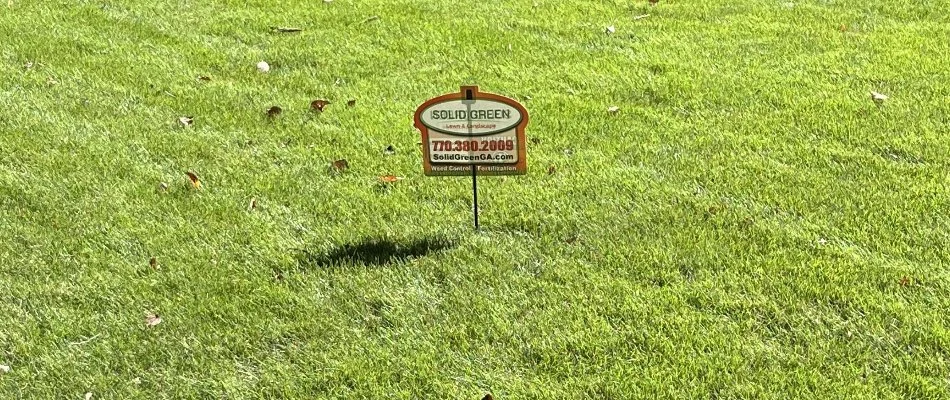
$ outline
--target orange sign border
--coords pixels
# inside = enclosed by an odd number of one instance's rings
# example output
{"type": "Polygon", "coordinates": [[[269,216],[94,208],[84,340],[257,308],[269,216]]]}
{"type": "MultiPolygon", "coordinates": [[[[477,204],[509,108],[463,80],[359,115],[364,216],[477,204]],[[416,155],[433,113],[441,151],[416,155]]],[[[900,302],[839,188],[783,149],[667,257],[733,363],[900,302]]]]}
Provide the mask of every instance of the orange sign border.
{"type": "Polygon", "coordinates": [[[526,140],[525,129],[529,121],[529,115],[525,107],[515,100],[504,96],[479,91],[478,86],[461,86],[460,92],[445,94],[428,100],[419,106],[414,115],[414,125],[422,134],[424,172],[426,176],[471,176],[471,165],[476,166],[477,175],[487,176],[514,175],[523,175],[527,174],[526,140]],[[425,109],[434,104],[451,100],[465,100],[466,94],[471,89],[473,100],[484,99],[497,101],[507,104],[518,110],[522,116],[521,121],[515,126],[516,138],[518,142],[518,161],[511,164],[485,163],[481,164],[477,163],[466,164],[448,163],[435,163],[439,165],[465,166],[469,167],[459,171],[433,171],[430,156],[429,135],[428,128],[421,122],[421,114],[425,109]],[[500,166],[503,165],[514,165],[515,171],[493,171],[483,170],[482,166],[500,166]]]}

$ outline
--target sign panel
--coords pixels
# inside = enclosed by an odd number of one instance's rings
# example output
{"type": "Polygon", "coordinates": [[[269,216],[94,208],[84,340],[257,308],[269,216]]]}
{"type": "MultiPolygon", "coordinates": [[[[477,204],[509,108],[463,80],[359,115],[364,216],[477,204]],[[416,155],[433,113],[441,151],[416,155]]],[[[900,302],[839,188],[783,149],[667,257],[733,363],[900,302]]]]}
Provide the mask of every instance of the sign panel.
{"type": "Polygon", "coordinates": [[[460,92],[448,94],[431,99],[419,106],[415,114],[415,125],[422,133],[424,152],[423,164],[426,176],[437,176],[472,175],[473,166],[477,175],[520,175],[526,173],[525,128],[528,122],[528,114],[525,108],[515,100],[494,94],[478,92],[478,86],[463,86],[460,92]]]}

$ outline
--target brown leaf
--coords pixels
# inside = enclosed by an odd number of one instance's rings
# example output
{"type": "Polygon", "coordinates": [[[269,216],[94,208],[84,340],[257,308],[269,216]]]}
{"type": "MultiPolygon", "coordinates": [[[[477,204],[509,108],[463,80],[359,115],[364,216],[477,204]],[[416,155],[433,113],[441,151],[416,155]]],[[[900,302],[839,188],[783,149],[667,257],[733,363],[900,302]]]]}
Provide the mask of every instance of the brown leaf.
{"type": "Polygon", "coordinates": [[[332,167],[338,172],[342,172],[348,169],[349,167],[348,161],[344,159],[341,159],[337,160],[332,163],[332,167]]]}
{"type": "Polygon", "coordinates": [[[211,77],[207,76],[199,76],[196,78],[198,81],[202,81],[206,82],[211,81],[211,77]]]}
{"type": "Polygon", "coordinates": [[[554,165],[550,165],[547,171],[549,175],[552,175],[556,173],[556,168],[554,165]]]}
{"type": "Polygon", "coordinates": [[[270,107],[266,112],[268,117],[270,118],[274,118],[281,114],[282,113],[282,109],[278,106],[274,106],[270,107]]]}
{"type": "Polygon", "coordinates": [[[388,145],[384,151],[384,154],[389,155],[394,155],[396,151],[394,147],[395,146],[390,145],[389,146],[388,145]]]}
{"type": "Polygon", "coordinates": [[[402,177],[398,177],[394,175],[384,175],[386,176],[381,176],[380,175],[379,180],[384,183],[392,183],[403,179],[402,177]]]}
{"type": "Polygon", "coordinates": [[[845,24],[841,24],[839,27],[839,31],[841,32],[845,32],[849,29],[848,28],[845,24]]]}
{"type": "Polygon", "coordinates": [[[162,319],[158,314],[150,312],[149,312],[147,313],[146,314],[145,325],[150,328],[153,327],[157,326],[158,324],[162,323],[162,319]]]}
{"type": "Polygon", "coordinates": [[[349,100],[348,100],[346,105],[351,108],[356,106],[356,101],[355,99],[351,99],[349,100]]]}
{"type": "Polygon", "coordinates": [[[319,100],[314,100],[311,104],[311,109],[317,111],[322,112],[327,105],[331,104],[330,102],[326,100],[318,99],[319,100]]]}
{"type": "Polygon", "coordinates": [[[289,33],[300,32],[304,29],[300,28],[294,27],[278,27],[280,26],[272,28],[275,32],[284,33],[289,33]]]}
{"type": "Polygon", "coordinates": [[[186,174],[191,182],[192,184],[195,189],[200,189],[202,185],[198,177],[194,172],[188,171],[186,174]]]}
{"type": "Polygon", "coordinates": [[[159,264],[158,266],[157,258],[153,256],[153,257],[150,258],[149,262],[149,266],[153,269],[160,269],[159,264]]]}
{"type": "Polygon", "coordinates": [[[248,211],[251,211],[257,208],[257,202],[256,198],[252,198],[249,203],[248,207],[248,211]]]}
{"type": "Polygon", "coordinates": [[[899,285],[902,287],[907,287],[911,284],[911,280],[909,277],[905,276],[899,280],[899,285]]]}
{"type": "Polygon", "coordinates": [[[483,400],[494,400],[493,395],[492,397],[491,393],[487,393],[482,399],[483,400]]]}
{"type": "Polygon", "coordinates": [[[178,119],[178,122],[183,126],[191,126],[193,123],[193,117],[189,116],[183,116],[178,119]]]}

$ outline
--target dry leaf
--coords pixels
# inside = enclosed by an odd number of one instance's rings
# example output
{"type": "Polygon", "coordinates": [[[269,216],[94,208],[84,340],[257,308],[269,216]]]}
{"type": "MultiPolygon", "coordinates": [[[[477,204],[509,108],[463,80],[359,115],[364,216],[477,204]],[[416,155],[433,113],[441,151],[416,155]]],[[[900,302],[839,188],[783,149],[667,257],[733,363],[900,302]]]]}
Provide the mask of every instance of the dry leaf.
{"type": "Polygon", "coordinates": [[[196,189],[200,189],[202,185],[198,177],[195,173],[188,171],[190,172],[186,172],[186,174],[191,182],[193,187],[196,189]]]}
{"type": "Polygon", "coordinates": [[[4,373],[8,373],[11,371],[11,367],[7,365],[0,365],[0,374],[4,373]]]}
{"type": "Polygon", "coordinates": [[[330,102],[326,100],[318,99],[319,100],[314,100],[311,104],[311,109],[317,111],[322,112],[327,105],[331,104],[330,102]]]}
{"type": "Polygon", "coordinates": [[[394,175],[384,175],[386,176],[381,176],[380,175],[379,180],[384,183],[392,183],[403,179],[402,177],[398,177],[394,175]]]}
{"type": "Polygon", "coordinates": [[[548,171],[547,171],[549,175],[554,175],[552,174],[556,173],[556,168],[554,165],[550,165],[552,166],[549,166],[548,171]]]}
{"type": "Polygon", "coordinates": [[[337,160],[332,163],[332,167],[338,172],[342,172],[348,169],[349,167],[347,160],[343,159],[338,159],[340,160],[337,160]]]}
{"type": "Polygon", "coordinates": [[[384,151],[385,154],[388,155],[394,155],[396,151],[394,147],[395,146],[389,145],[384,151]]]}
{"type": "Polygon", "coordinates": [[[164,182],[160,182],[160,183],[157,188],[159,192],[166,192],[168,189],[168,184],[164,182]]]}
{"type": "Polygon", "coordinates": [[[189,116],[183,116],[178,119],[178,122],[183,126],[191,126],[193,123],[193,117],[189,116]]]}
{"type": "Polygon", "coordinates": [[[84,400],[91,400],[93,397],[93,393],[91,392],[87,392],[84,396],[84,400]]]}
{"type": "Polygon", "coordinates": [[[162,321],[161,317],[157,314],[150,312],[146,313],[146,318],[145,322],[146,326],[150,328],[156,326],[161,323],[162,323],[162,321]]]}
{"type": "Polygon", "coordinates": [[[612,24],[611,26],[607,26],[605,29],[605,33],[608,34],[612,34],[616,31],[614,26],[612,24]]]}
{"type": "Polygon", "coordinates": [[[493,396],[489,393],[482,398],[482,400],[494,400],[493,396]]]}
{"type": "Polygon", "coordinates": [[[280,33],[289,33],[300,32],[304,29],[300,28],[294,27],[274,27],[273,30],[280,33]]]}
{"type": "Polygon", "coordinates": [[[256,64],[256,66],[259,72],[265,73],[269,72],[270,68],[269,64],[265,61],[261,61],[256,64]]]}
{"type": "Polygon", "coordinates": [[[639,20],[644,19],[650,17],[650,14],[642,14],[644,15],[639,15],[634,17],[634,20],[639,20]]]}
{"type": "Polygon", "coordinates": [[[606,110],[611,114],[615,114],[619,112],[620,108],[617,106],[611,106],[606,110]]]}
{"type": "Polygon", "coordinates": [[[900,279],[899,284],[902,287],[906,287],[910,285],[911,281],[909,277],[905,276],[900,279]]]}
{"type": "Polygon", "coordinates": [[[196,79],[199,81],[203,81],[208,82],[206,81],[211,81],[211,78],[208,76],[198,76],[196,79]]]}
{"type": "Polygon", "coordinates": [[[878,103],[882,103],[890,98],[886,95],[882,94],[875,91],[871,91],[870,93],[873,100],[878,103]]]}
{"type": "Polygon", "coordinates": [[[356,103],[356,100],[354,99],[352,99],[348,101],[346,105],[348,106],[346,107],[355,107],[356,103]]]}
{"type": "Polygon", "coordinates": [[[157,258],[153,256],[154,257],[151,257],[149,261],[149,265],[152,269],[156,269],[156,270],[160,268],[158,265],[157,258]]]}
{"type": "Polygon", "coordinates": [[[257,203],[256,198],[252,198],[249,203],[248,207],[248,211],[251,211],[255,209],[257,205],[257,203]]]}
{"type": "Polygon", "coordinates": [[[276,117],[282,113],[282,109],[278,106],[274,106],[270,107],[266,112],[268,117],[272,118],[276,117]]]}

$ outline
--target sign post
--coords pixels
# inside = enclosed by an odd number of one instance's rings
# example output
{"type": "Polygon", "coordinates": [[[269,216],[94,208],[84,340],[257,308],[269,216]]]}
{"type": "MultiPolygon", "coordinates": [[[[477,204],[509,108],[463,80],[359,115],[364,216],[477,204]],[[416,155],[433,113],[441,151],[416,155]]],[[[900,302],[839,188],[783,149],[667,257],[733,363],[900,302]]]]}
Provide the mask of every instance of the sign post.
{"type": "Polygon", "coordinates": [[[459,93],[450,93],[430,99],[417,108],[414,119],[415,127],[421,131],[424,149],[423,167],[426,176],[460,176],[471,175],[473,192],[473,212],[475,228],[479,229],[477,194],[477,175],[522,175],[527,172],[525,128],[528,122],[528,111],[515,100],[495,94],[480,92],[477,86],[462,86],[459,93]]]}

